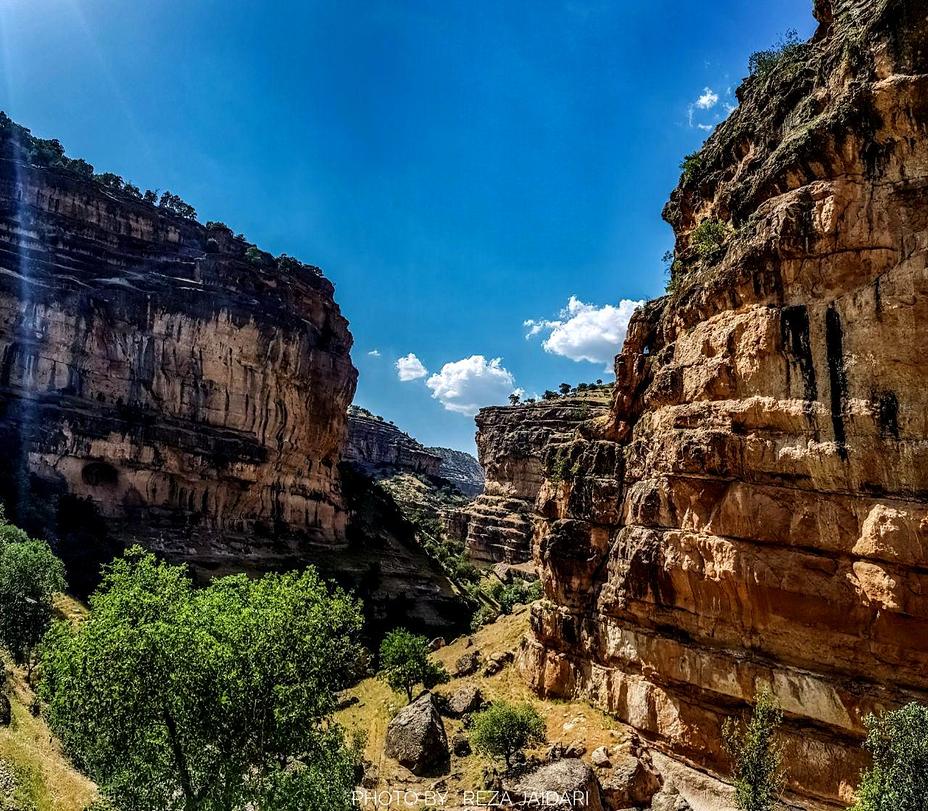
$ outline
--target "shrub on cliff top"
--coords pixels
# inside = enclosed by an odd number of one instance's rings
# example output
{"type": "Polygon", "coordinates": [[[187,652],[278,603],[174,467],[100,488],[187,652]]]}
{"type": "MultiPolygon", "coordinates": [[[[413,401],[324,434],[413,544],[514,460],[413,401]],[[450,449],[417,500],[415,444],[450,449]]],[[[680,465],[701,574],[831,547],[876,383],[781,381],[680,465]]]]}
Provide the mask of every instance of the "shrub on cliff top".
{"type": "Polygon", "coordinates": [[[681,181],[684,185],[693,178],[700,168],[701,161],[699,152],[693,152],[685,156],[679,167],[682,171],[681,177],[681,181]]]}
{"type": "Polygon", "coordinates": [[[864,720],[869,732],[865,745],[873,757],[873,766],[863,773],[858,793],[859,799],[852,811],[928,811],[928,707],[913,702],[902,708],[877,717],[870,715],[864,720]]]}
{"type": "Polygon", "coordinates": [[[790,29],[780,37],[776,45],[770,49],[757,51],[751,54],[748,64],[750,75],[764,77],[771,73],[780,63],[793,57],[801,51],[802,43],[795,29],[790,29]]]}
{"type": "Polygon", "coordinates": [[[765,688],[758,692],[753,712],[747,724],[740,724],[733,719],[727,719],[723,726],[723,745],[733,761],[733,775],[736,792],[736,806],[743,811],[769,811],[774,808],[786,780],[782,765],[782,749],[776,738],[777,731],[782,722],[782,712],[769,689],[765,688]]]}

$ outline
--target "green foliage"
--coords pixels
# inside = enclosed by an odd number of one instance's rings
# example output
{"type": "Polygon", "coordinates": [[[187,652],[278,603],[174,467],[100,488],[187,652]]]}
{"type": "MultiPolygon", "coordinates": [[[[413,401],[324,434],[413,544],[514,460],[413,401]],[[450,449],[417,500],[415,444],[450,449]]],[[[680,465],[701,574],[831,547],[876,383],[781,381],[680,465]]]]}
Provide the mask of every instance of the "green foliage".
{"type": "Polygon", "coordinates": [[[572,388],[572,386],[568,383],[564,382],[559,385],[558,389],[561,395],[565,396],[569,394],[572,388]]]}
{"type": "Polygon", "coordinates": [[[485,625],[494,621],[498,618],[499,612],[493,607],[489,605],[481,605],[473,615],[471,621],[471,630],[476,631],[485,625]]]}
{"type": "Polygon", "coordinates": [[[551,390],[545,390],[542,396],[542,400],[552,400],[557,399],[558,395],[557,393],[551,390]]]}
{"type": "Polygon", "coordinates": [[[751,54],[748,64],[750,76],[766,77],[780,64],[791,59],[800,53],[802,49],[802,44],[795,29],[789,29],[784,35],[780,36],[776,45],[770,49],[757,51],[751,54]]]}
{"type": "Polygon", "coordinates": [[[541,594],[541,583],[537,580],[531,583],[518,579],[501,591],[498,597],[501,613],[505,615],[511,614],[514,607],[519,604],[528,604],[540,598],[541,594]]]}
{"type": "Polygon", "coordinates": [[[859,800],[852,811],[928,811],[928,707],[912,702],[902,708],[877,717],[870,715],[864,720],[868,730],[866,745],[873,757],[873,766],[863,773],[858,791],[859,800]]]}
{"type": "Polygon", "coordinates": [[[728,718],[723,726],[723,743],[733,762],[733,775],[736,792],[736,806],[743,811],[769,811],[774,808],[784,785],[785,777],[782,765],[782,749],[776,738],[777,731],[782,721],[782,712],[768,688],[764,688],[758,692],[751,717],[746,726],[728,718]]]}
{"type": "Polygon", "coordinates": [[[529,704],[512,704],[502,701],[494,702],[487,710],[474,714],[472,726],[471,742],[475,750],[491,757],[503,758],[507,767],[511,766],[511,757],[528,746],[545,743],[545,724],[538,712],[529,704]]]}
{"type": "Polygon", "coordinates": [[[514,392],[509,395],[508,399],[511,406],[515,406],[519,404],[521,398],[518,393],[514,392]]]}
{"type": "Polygon", "coordinates": [[[691,244],[700,258],[707,260],[713,259],[721,252],[722,248],[730,233],[730,227],[717,219],[709,218],[702,221],[692,232],[690,236],[691,244]]]}
{"type": "Polygon", "coordinates": [[[147,203],[153,205],[157,204],[158,198],[158,192],[155,190],[149,190],[144,191],[143,200],[147,203]]]}
{"type": "Polygon", "coordinates": [[[681,183],[685,185],[693,179],[701,166],[700,152],[695,152],[685,155],[679,166],[681,170],[681,183]]]}
{"type": "Polygon", "coordinates": [[[270,256],[265,252],[261,250],[254,245],[249,245],[245,252],[245,260],[253,264],[260,265],[266,264],[270,256]]]}
{"type": "Polygon", "coordinates": [[[65,590],[66,586],[64,567],[45,542],[30,539],[22,530],[8,523],[0,508],[0,645],[7,650],[17,664],[26,665],[31,675],[34,654],[51,624],[54,594],[65,590]]]}
{"type": "Polygon", "coordinates": [[[94,175],[94,179],[99,183],[104,186],[118,190],[122,190],[125,184],[123,178],[116,174],[109,172],[94,175]]]}
{"type": "Polygon", "coordinates": [[[162,194],[158,204],[159,208],[169,211],[187,219],[196,220],[197,214],[196,210],[177,195],[165,190],[162,194]]]}
{"type": "Polygon", "coordinates": [[[285,254],[281,254],[277,259],[277,265],[279,270],[283,272],[295,273],[303,269],[304,265],[298,260],[285,254]]]}
{"type": "Polygon", "coordinates": [[[48,703],[47,719],[76,764],[96,781],[105,797],[121,810],[206,811],[283,808],[275,798],[287,793],[310,797],[321,790],[323,776],[332,781],[329,808],[346,809],[353,780],[347,779],[355,758],[330,716],[335,707],[334,692],[346,685],[357,661],[362,620],[359,605],[339,590],[329,590],[312,569],[251,580],[244,576],[224,577],[196,590],[183,567],[168,565],[135,548],[107,567],[100,589],[91,597],[91,615],[76,628],[62,621],[54,624],[43,650],[41,694],[48,703]]]}
{"type": "Polygon", "coordinates": [[[422,684],[426,689],[430,689],[436,685],[448,681],[449,677],[443,666],[432,661],[429,657],[429,643],[425,637],[416,635],[404,629],[395,629],[386,635],[380,646],[380,657],[381,675],[394,690],[404,690],[410,702],[413,689],[417,684],[422,684]]]}

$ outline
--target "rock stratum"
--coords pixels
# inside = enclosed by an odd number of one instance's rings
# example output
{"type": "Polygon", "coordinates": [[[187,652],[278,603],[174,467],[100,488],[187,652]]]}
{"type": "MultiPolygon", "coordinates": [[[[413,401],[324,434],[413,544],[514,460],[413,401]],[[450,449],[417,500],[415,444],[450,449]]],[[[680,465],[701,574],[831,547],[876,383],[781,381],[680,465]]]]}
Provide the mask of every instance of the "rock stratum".
{"type": "Polygon", "coordinates": [[[348,426],[344,460],[372,476],[390,472],[403,471],[431,476],[439,475],[442,459],[439,455],[431,452],[410,436],[382,418],[356,406],[351,406],[348,412],[348,426]]]}
{"type": "Polygon", "coordinates": [[[29,163],[8,120],[0,135],[0,439],[6,459],[0,477],[0,495],[12,518],[35,534],[47,537],[68,563],[74,586],[117,549],[136,542],[174,559],[206,566],[269,564],[305,559],[308,549],[335,550],[345,543],[346,524],[337,472],[345,434],[345,411],[354,393],[356,372],[348,355],[353,341],[333,296],[333,286],[318,269],[258,251],[222,225],[205,226],[101,184],[85,173],[29,163]]]}
{"type": "Polygon", "coordinates": [[[541,694],[583,696],[634,726],[666,754],[709,773],[730,773],[721,743],[721,720],[746,710],[760,687],[769,684],[786,713],[784,741],[790,791],[808,808],[846,805],[867,757],[861,748],[864,714],[928,696],[928,140],[928,4],[923,0],[818,0],[815,11],[820,26],[811,41],[782,53],[771,69],[747,79],[738,92],[740,105],[709,139],[664,210],[677,235],[673,292],[638,311],[616,362],[617,384],[610,414],[547,452],[548,476],[538,497],[542,519],[533,544],[547,599],[533,610],[533,635],[520,657],[523,671],[541,694]],[[707,241],[707,220],[722,238],[707,241]],[[566,461],[571,476],[552,476],[566,461]]]}
{"type": "Polygon", "coordinates": [[[486,565],[498,562],[520,563],[530,560],[535,501],[545,480],[544,461],[546,449],[570,436],[579,423],[605,414],[610,401],[610,389],[603,387],[551,400],[507,406],[494,406],[481,409],[476,418],[478,430],[476,438],[480,463],[485,472],[484,490],[459,518],[463,531],[469,558],[486,565]]]}

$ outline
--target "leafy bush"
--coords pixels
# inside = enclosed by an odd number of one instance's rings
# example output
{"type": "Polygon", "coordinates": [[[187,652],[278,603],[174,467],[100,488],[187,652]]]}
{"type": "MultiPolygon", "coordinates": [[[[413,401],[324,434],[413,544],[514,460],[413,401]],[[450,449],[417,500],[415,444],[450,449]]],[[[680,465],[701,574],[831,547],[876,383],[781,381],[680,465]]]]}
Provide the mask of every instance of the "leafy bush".
{"type": "Polygon", "coordinates": [[[730,232],[729,226],[717,219],[709,218],[702,221],[692,232],[690,238],[691,244],[700,258],[705,259],[712,259],[719,254],[730,232]]]}
{"type": "Polygon", "coordinates": [[[766,77],[782,62],[790,59],[801,52],[802,44],[795,29],[789,29],[784,35],[780,36],[776,45],[770,49],[757,51],[751,54],[748,64],[750,76],[766,77]]]}
{"type": "Polygon", "coordinates": [[[333,782],[330,808],[347,809],[354,780],[347,777],[352,754],[339,727],[331,722],[336,690],[345,687],[357,664],[362,620],[359,604],[339,590],[329,591],[312,569],[251,580],[243,575],[220,578],[196,590],[183,567],[159,563],[153,556],[135,548],[107,567],[100,589],[91,598],[91,614],[77,628],[66,622],[55,622],[44,646],[40,692],[49,705],[46,718],[76,764],[100,786],[101,792],[116,808],[173,811],[283,807],[274,802],[279,793],[310,793],[327,775],[333,782]]]}
{"type": "Polygon", "coordinates": [[[681,177],[681,181],[684,185],[690,181],[696,174],[699,171],[701,164],[700,152],[693,152],[685,156],[679,167],[682,172],[681,177]]]}
{"type": "Polygon", "coordinates": [[[26,665],[30,676],[34,662],[34,655],[52,620],[54,595],[65,590],[66,586],[64,567],[45,542],[30,539],[23,531],[6,522],[4,514],[0,508],[0,645],[7,650],[17,664],[26,665]]]}
{"type": "Polygon", "coordinates": [[[404,629],[395,629],[386,635],[380,646],[380,657],[381,675],[394,690],[403,689],[411,702],[413,688],[418,684],[422,684],[426,689],[430,689],[436,685],[447,681],[449,677],[443,666],[433,662],[429,657],[429,643],[425,637],[416,635],[404,629]]]}
{"type": "Polygon", "coordinates": [[[877,717],[870,715],[864,720],[868,730],[866,745],[873,757],[873,766],[863,773],[858,792],[859,800],[852,811],[926,811],[928,807],[928,707],[912,702],[904,707],[877,717]]]}
{"type": "Polygon", "coordinates": [[[743,811],[771,811],[779,798],[785,779],[782,763],[782,750],[776,739],[776,733],[782,721],[782,712],[768,688],[758,691],[755,705],[750,719],[745,726],[728,718],[723,726],[723,745],[733,761],[733,771],[737,807],[743,811]]]}
{"type": "Polygon", "coordinates": [[[542,744],[545,740],[545,723],[538,713],[529,703],[515,705],[502,701],[494,702],[488,709],[474,715],[472,724],[471,743],[477,751],[492,757],[502,757],[508,770],[511,765],[512,757],[526,747],[535,744],[542,744]]]}

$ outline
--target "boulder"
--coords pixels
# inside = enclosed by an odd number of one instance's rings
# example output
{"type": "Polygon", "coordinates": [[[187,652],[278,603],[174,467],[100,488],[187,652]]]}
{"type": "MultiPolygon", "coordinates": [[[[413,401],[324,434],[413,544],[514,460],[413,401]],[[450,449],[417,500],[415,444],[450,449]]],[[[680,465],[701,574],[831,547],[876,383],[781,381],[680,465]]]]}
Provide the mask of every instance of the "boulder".
{"type": "Polygon", "coordinates": [[[604,746],[600,746],[591,753],[591,761],[594,766],[601,768],[607,768],[611,766],[608,749],[604,746]]]}
{"type": "Polygon", "coordinates": [[[577,740],[565,747],[563,753],[565,758],[579,758],[586,753],[587,750],[585,745],[582,741],[577,740]]]}
{"type": "Polygon", "coordinates": [[[388,725],[386,736],[385,755],[396,760],[415,774],[419,776],[432,773],[448,762],[449,756],[447,737],[435,698],[432,694],[427,692],[399,712],[388,725]]]}
{"type": "Polygon", "coordinates": [[[463,733],[459,732],[453,736],[452,740],[451,749],[455,756],[461,757],[465,757],[472,753],[471,747],[468,736],[463,733]]]}
{"type": "Polygon", "coordinates": [[[676,787],[672,784],[667,783],[653,798],[651,804],[651,811],[692,811],[692,807],[680,794],[676,787]]]}
{"type": "Polygon", "coordinates": [[[612,809],[622,809],[648,805],[661,787],[660,778],[648,765],[638,758],[630,755],[625,757],[610,770],[599,775],[603,798],[607,806],[612,809]]]}
{"type": "Polygon", "coordinates": [[[0,727],[4,727],[9,726],[12,720],[12,710],[10,700],[4,693],[0,693],[0,727]]]}
{"type": "Polygon", "coordinates": [[[551,811],[604,811],[597,779],[591,767],[579,759],[567,758],[543,765],[504,785],[512,800],[524,803],[526,808],[542,807],[551,811]]]}
{"type": "Polygon", "coordinates": [[[430,641],[429,646],[430,650],[433,652],[445,647],[447,643],[443,637],[436,637],[430,641]]]}
{"type": "Polygon", "coordinates": [[[444,705],[445,712],[449,717],[457,718],[480,710],[485,703],[480,689],[473,684],[466,684],[459,687],[449,696],[445,700],[444,705]]]}
{"type": "Polygon", "coordinates": [[[459,657],[455,664],[454,675],[459,678],[474,674],[478,670],[480,663],[480,655],[478,651],[469,651],[459,657]]]}
{"type": "Polygon", "coordinates": [[[511,663],[514,659],[514,654],[512,650],[496,652],[490,655],[486,664],[483,669],[483,675],[487,676],[491,676],[501,671],[506,664],[511,663]]]}

